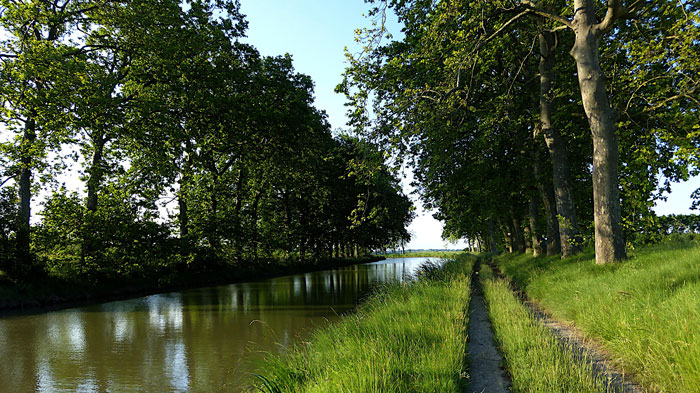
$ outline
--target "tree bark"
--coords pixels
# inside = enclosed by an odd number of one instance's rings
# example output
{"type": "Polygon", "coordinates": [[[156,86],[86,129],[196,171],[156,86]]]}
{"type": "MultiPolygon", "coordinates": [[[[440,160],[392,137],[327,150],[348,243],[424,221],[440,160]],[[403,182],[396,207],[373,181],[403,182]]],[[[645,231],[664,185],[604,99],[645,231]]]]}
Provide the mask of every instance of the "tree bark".
{"type": "Polygon", "coordinates": [[[17,272],[26,270],[32,262],[30,247],[31,192],[32,170],[32,155],[31,150],[36,139],[36,124],[33,118],[30,117],[26,122],[21,148],[21,166],[19,180],[19,206],[17,226],[17,233],[16,260],[17,264],[14,268],[17,272]]]}
{"type": "Polygon", "coordinates": [[[525,251],[525,246],[522,231],[520,218],[512,212],[511,215],[511,220],[512,224],[511,228],[512,234],[512,242],[513,252],[517,252],[521,253],[525,251]]]}
{"type": "Polygon", "coordinates": [[[524,245],[525,253],[529,254],[533,252],[532,241],[532,232],[528,222],[523,229],[524,245]]]}
{"type": "Polygon", "coordinates": [[[97,190],[102,179],[103,175],[103,171],[102,164],[104,148],[108,138],[100,132],[93,138],[93,152],[91,160],[91,165],[89,171],[89,178],[87,182],[87,196],[86,207],[88,211],[96,212],[98,203],[98,194],[97,190]]]}
{"type": "Polygon", "coordinates": [[[531,195],[528,207],[529,211],[529,225],[531,240],[533,256],[537,257],[543,254],[542,244],[538,236],[537,229],[537,223],[538,211],[537,204],[536,195],[531,195]]]}
{"type": "Polygon", "coordinates": [[[559,254],[561,251],[560,244],[559,225],[556,213],[554,198],[554,194],[550,187],[548,187],[540,183],[538,187],[539,194],[544,206],[547,220],[547,233],[546,252],[547,256],[551,256],[559,254]]]}
{"type": "MultiPolygon", "coordinates": [[[[618,141],[614,125],[613,112],[609,103],[599,59],[599,44],[603,31],[601,26],[597,24],[593,0],[574,0],[575,9],[580,11],[576,12],[573,22],[575,34],[575,43],[571,53],[576,62],[582,100],[593,138],[593,190],[596,264],[610,263],[627,258],[621,224],[620,199],[618,185],[618,141]]],[[[611,23],[606,15],[604,22],[607,26],[611,23]]],[[[612,1],[609,3],[619,5],[619,1],[612,1]]]]}
{"type": "Polygon", "coordinates": [[[489,218],[489,251],[493,253],[496,249],[496,239],[493,218],[489,218]]]}
{"type": "Polygon", "coordinates": [[[569,160],[565,143],[558,130],[553,126],[552,116],[551,72],[553,67],[556,51],[555,38],[554,33],[542,31],[539,35],[540,57],[539,67],[540,75],[540,128],[552,159],[553,169],[553,181],[556,207],[556,211],[560,219],[559,232],[562,259],[568,257],[581,251],[582,241],[570,184],[569,160]]]}
{"type": "Polygon", "coordinates": [[[259,204],[262,194],[260,191],[257,191],[254,198],[251,208],[251,234],[252,234],[251,238],[253,250],[253,259],[257,262],[259,258],[258,253],[259,238],[258,217],[259,212],[258,210],[259,204]]]}
{"type": "Polygon", "coordinates": [[[178,193],[178,202],[179,210],[178,214],[180,235],[180,239],[186,238],[189,234],[189,225],[188,206],[186,197],[185,193],[182,188],[183,184],[181,179],[180,189],[178,193]]]}

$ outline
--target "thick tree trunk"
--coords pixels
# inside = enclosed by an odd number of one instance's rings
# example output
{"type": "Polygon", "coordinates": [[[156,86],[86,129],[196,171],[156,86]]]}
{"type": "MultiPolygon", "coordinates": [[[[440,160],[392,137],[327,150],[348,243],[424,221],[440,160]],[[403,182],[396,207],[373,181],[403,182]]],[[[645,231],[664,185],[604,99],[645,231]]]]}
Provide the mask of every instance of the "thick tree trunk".
{"type": "Polygon", "coordinates": [[[537,222],[538,212],[536,196],[532,195],[530,199],[528,207],[529,213],[529,227],[531,239],[533,256],[537,257],[543,254],[542,245],[537,232],[537,222]]]}
{"type": "Polygon", "coordinates": [[[582,8],[576,15],[573,22],[576,38],[571,53],[576,62],[579,82],[583,104],[590,126],[593,139],[593,190],[596,264],[610,263],[627,258],[621,225],[620,199],[618,185],[618,141],[614,126],[613,112],[609,103],[599,59],[599,43],[602,33],[597,24],[593,0],[575,0],[576,9],[582,8]]]}
{"type": "Polygon", "coordinates": [[[513,253],[514,251],[512,243],[513,238],[512,237],[512,232],[508,232],[507,230],[504,230],[503,233],[506,249],[509,253],[513,253]]]}
{"type": "MultiPolygon", "coordinates": [[[[103,177],[103,151],[108,138],[104,136],[102,132],[98,132],[97,134],[92,136],[93,152],[89,169],[88,168],[89,177],[87,181],[87,190],[86,209],[90,212],[96,212],[98,205],[98,189],[103,177]]],[[[80,257],[81,262],[84,266],[86,257],[92,254],[96,246],[89,232],[91,227],[84,227],[83,232],[80,257]]]]}
{"type": "Polygon", "coordinates": [[[553,191],[552,190],[552,182],[542,182],[539,146],[537,135],[539,134],[539,123],[535,127],[535,147],[533,155],[533,171],[536,181],[537,189],[545,210],[547,229],[547,240],[544,244],[545,251],[548,256],[558,255],[561,251],[560,244],[559,226],[557,217],[553,191]]]}
{"type": "Polygon", "coordinates": [[[529,254],[532,253],[532,233],[529,224],[524,226],[523,231],[524,243],[525,253],[529,254]]]}
{"type": "Polygon", "coordinates": [[[238,172],[236,183],[236,201],[234,206],[236,225],[239,232],[235,235],[234,244],[234,255],[237,262],[242,262],[242,253],[243,243],[244,243],[242,210],[244,195],[243,183],[244,179],[244,173],[241,167],[238,172]]]}
{"type": "Polygon", "coordinates": [[[186,238],[189,234],[189,225],[188,206],[186,197],[185,193],[182,188],[182,182],[180,185],[180,190],[178,193],[178,202],[179,210],[178,214],[179,224],[180,238],[182,239],[186,238]]]}
{"type": "Polygon", "coordinates": [[[540,61],[539,65],[540,77],[540,127],[553,162],[553,183],[555,196],[556,210],[560,218],[559,232],[562,258],[568,257],[581,251],[581,236],[570,184],[569,161],[565,143],[558,131],[553,125],[552,116],[551,72],[553,67],[556,50],[554,33],[548,32],[543,32],[539,34],[540,54],[540,61]]]}
{"type": "Polygon", "coordinates": [[[561,251],[561,247],[559,231],[559,226],[554,199],[554,194],[551,188],[541,185],[539,189],[540,196],[544,206],[547,219],[547,235],[546,252],[547,256],[559,255],[561,251]]]}
{"type": "Polygon", "coordinates": [[[87,199],[86,206],[88,211],[96,212],[98,203],[98,188],[103,176],[103,171],[102,164],[104,148],[108,138],[99,133],[93,141],[94,146],[89,173],[89,178],[87,182],[87,199]]]}
{"type": "Polygon", "coordinates": [[[260,200],[262,195],[259,190],[255,195],[252,206],[251,219],[251,238],[253,250],[253,257],[255,261],[258,261],[258,248],[259,242],[258,219],[258,209],[260,200]]]}
{"type": "Polygon", "coordinates": [[[30,247],[31,192],[32,170],[32,155],[31,150],[36,139],[36,122],[30,117],[26,122],[21,148],[21,166],[19,180],[19,208],[17,226],[16,265],[13,267],[16,272],[26,271],[32,262],[30,247]]]}
{"type": "Polygon", "coordinates": [[[512,224],[511,228],[512,234],[512,240],[513,252],[517,252],[521,253],[525,251],[525,247],[521,225],[521,221],[519,217],[513,213],[511,213],[511,220],[512,224]]]}
{"type": "Polygon", "coordinates": [[[496,238],[495,233],[494,222],[493,218],[489,218],[489,251],[491,252],[495,252],[496,248],[496,238]]]}

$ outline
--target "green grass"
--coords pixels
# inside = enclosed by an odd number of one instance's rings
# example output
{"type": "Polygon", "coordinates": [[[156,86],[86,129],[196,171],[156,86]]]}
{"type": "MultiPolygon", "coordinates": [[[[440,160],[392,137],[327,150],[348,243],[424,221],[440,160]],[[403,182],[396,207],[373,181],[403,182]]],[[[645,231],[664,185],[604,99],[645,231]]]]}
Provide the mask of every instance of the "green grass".
{"type": "Polygon", "coordinates": [[[257,388],[264,392],[350,392],[354,393],[373,392],[459,392],[464,386],[466,376],[464,369],[467,317],[470,289],[470,274],[475,257],[464,254],[446,263],[442,269],[429,269],[423,278],[409,285],[387,287],[378,292],[361,305],[356,313],[346,316],[339,322],[318,330],[308,342],[302,343],[285,354],[270,356],[265,360],[257,388]]]}
{"type": "Polygon", "coordinates": [[[515,297],[507,282],[500,279],[495,279],[489,267],[485,266],[481,268],[480,277],[494,330],[495,337],[505,359],[507,370],[512,378],[512,392],[607,392],[605,385],[602,381],[594,379],[590,365],[577,361],[571,348],[560,346],[549,331],[540,323],[534,320],[530,313],[515,297]]]}
{"type": "Polygon", "coordinates": [[[597,340],[613,357],[617,364],[626,374],[633,373],[640,384],[649,391],[684,392],[700,392],[700,244],[691,242],[682,244],[670,244],[652,247],[635,252],[629,260],[611,265],[596,266],[591,253],[561,261],[556,258],[532,258],[525,255],[500,257],[495,259],[506,274],[514,278],[530,297],[536,299],[558,319],[572,322],[588,336],[597,340]]]}
{"type": "Polygon", "coordinates": [[[465,252],[460,250],[458,251],[410,251],[403,254],[398,253],[394,254],[376,254],[379,256],[383,256],[388,259],[395,258],[402,258],[423,257],[446,258],[453,258],[458,255],[465,252]]]}

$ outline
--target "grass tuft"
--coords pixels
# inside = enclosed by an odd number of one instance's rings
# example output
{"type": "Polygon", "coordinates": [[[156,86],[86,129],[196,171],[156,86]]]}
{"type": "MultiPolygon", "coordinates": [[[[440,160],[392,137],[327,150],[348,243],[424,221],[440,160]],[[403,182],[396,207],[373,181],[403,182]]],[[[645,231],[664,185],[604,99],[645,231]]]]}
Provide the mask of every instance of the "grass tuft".
{"type": "Polygon", "coordinates": [[[505,359],[507,370],[512,378],[512,392],[568,392],[607,392],[604,381],[594,379],[590,365],[576,360],[574,352],[571,348],[559,345],[548,329],[535,320],[527,310],[516,298],[505,280],[495,279],[489,267],[484,265],[481,269],[480,279],[483,285],[485,297],[494,329],[495,337],[505,359]]]}
{"type": "Polygon", "coordinates": [[[597,340],[615,359],[618,366],[627,374],[633,373],[640,384],[649,391],[700,392],[700,280],[700,247],[693,242],[681,244],[666,244],[637,251],[629,260],[611,265],[596,266],[591,254],[562,260],[551,258],[532,258],[525,255],[500,257],[496,259],[503,271],[525,289],[528,295],[537,300],[558,319],[572,322],[588,336],[597,340]]]}

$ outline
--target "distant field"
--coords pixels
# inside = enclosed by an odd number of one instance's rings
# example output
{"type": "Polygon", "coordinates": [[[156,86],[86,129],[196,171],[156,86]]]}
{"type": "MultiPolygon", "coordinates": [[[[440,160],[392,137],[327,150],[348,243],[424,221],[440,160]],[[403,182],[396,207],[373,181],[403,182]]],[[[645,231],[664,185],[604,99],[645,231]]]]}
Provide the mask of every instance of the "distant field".
{"type": "Polygon", "coordinates": [[[601,266],[595,264],[592,252],[562,260],[555,258],[533,258],[527,255],[505,255],[494,259],[504,272],[558,319],[571,322],[588,336],[598,341],[613,357],[626,374],[634,374],[640,384],[650,391],[679,392],[700,392],[700,288],[700,243],[691,241],[679,244],[660,245],[633,252],[631,258],[624,262],[601,266]]]}
{"type": "Polygon", "coordinates": [[[449,251],[424,251],[408,251],[403,254],[399,253],[385,254],[376,254],[379,256],[384,256],[387,258],[397,258],[420,257],[450,258],[465,252],[461,250],[449,251]]]}

